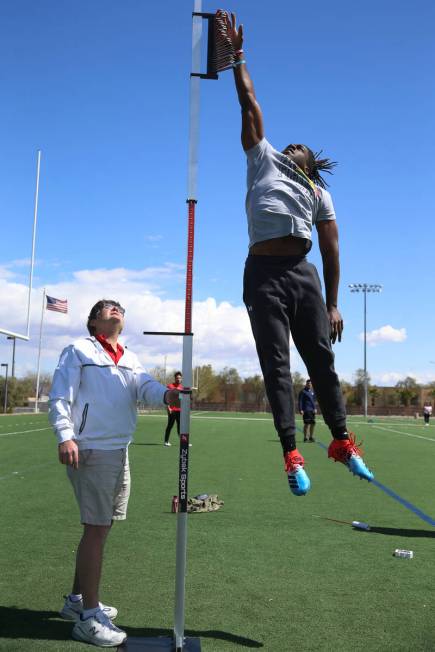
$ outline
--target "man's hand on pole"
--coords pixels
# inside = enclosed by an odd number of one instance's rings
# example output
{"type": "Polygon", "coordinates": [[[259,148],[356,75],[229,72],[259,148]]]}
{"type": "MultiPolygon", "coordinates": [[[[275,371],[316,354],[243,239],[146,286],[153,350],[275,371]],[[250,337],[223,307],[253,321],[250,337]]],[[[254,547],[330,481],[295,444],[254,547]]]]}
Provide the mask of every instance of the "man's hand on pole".
{"type": "Polygon", "coordinates": [[[61,443],[58,447],[58,451],[59,459],[60,463],[71,466],[75,469],[78,469],[79,461],[78,447],[75,441],[72,439],[61,443]]]}

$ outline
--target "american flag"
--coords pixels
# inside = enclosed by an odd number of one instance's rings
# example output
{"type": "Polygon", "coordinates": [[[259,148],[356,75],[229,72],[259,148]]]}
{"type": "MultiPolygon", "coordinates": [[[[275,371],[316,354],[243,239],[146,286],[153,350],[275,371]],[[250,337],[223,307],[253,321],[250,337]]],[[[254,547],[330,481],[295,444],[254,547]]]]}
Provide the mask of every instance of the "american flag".
{"type": "Polygon", "coordinates": [[[68,304],[67,300],[58,299],[47,295],[46,297],[47,301],[46,309],[49,310],[64,313],[68,313],[68,304]]]}

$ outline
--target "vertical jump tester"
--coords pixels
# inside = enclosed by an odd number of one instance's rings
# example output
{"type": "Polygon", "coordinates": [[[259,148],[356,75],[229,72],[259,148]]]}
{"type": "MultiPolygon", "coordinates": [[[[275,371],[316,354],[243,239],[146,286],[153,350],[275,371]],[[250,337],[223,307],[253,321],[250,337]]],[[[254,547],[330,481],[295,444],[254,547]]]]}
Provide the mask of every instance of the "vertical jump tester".
{"type": "Polygon", "coordinates": [[[218,79],[218,72],[232,68],[235,59],[233,47],[227,35],[224,22],[213,14],[201,12],[202,0],[194,0],[194,10],[192,16],[192,71],[190,77],[189,146],[188,171],[188,223],[185,303],[185,323],[183,332],[165,332],[145,331],[143,335],[181,336],[183,340],[182,357],[182,371],[185,388],[180,393],[181,412],[180,421],[179,476],[179,510],[177,515],[174,635],[172,639],[167,637],[147,638],[128,638],[120,649],[134,651],[145,650],[153,652],[163,651],[180,652],[200,652],[201,648],[199,638],[184,637],[185,611],[185,591],[187,536],[188,471],[190,420],[190,402],[192,383],[192,358],[193,342],[192,321],[193,267],[195,212],[197,201],[197,180],[198,158],[200,85],[200,79],[218,79]],[[201,65],[201,45],[203,20],[207,20],[208,26],[207,55],[207,73],[199,72],[201,65]]]}

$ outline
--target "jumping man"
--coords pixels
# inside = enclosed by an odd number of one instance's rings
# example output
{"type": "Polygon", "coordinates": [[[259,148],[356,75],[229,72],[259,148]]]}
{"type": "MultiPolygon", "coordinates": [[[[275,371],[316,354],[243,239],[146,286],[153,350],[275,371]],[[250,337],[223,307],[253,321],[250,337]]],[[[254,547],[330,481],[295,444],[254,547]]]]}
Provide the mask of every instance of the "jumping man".
{"type": "Polygon", "coordinates": [[[365,465],[358,447],[346,427],[346,416],[340,384],[335,369],[331,342],[341,341],[343,323],[337,304],[339,277],[338,233],[332,199],[320,174],[322,170],[329,172],[334,165],[328,158],[321,159],[304,144],[290,144],[279,152],[265,139],[262,112],[255,95],[253,84],[247,69],[243,48],[243,26],[236,27],[236,17],[219,11],[236,54],[234,78],[242,115],[242,145],[247,157],[248,166],[246,207],[250,242],[244,277],[244,300],[249,316],[276,429],[280,438],[284,455],[284,462],[290,488],[295,495],[305,495],[310,487],[310,481],[304,467],[304,461],[295,444],[295,415],[289,353],[289,337],[290,333],[310,375],[323,416],[333,436],[327,455],[346,465],[351,472],[370,481],[375,477],[365,465]],[[325,305],[316,268],[305,259],[310,249],[313,224],[317,229],[322,260],[326,297],[325,305]]]}

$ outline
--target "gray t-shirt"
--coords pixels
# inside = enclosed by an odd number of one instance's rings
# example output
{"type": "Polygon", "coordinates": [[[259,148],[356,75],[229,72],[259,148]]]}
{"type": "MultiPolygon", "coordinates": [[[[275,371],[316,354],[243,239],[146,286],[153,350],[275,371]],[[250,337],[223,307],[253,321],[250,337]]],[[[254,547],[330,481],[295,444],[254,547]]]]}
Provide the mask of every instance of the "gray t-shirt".
{"type": "Polygon", "coordinates": [[[247,178],[246,212],[248,220],[249,246],[261,241],[290,235],[311,241],[312,224],[322,221],[336,219],[331,196],[328,191],[316,185],[304,175],[300,168],[285,155],[275,149],[264,137],[258,144],[246,152],[248,165],[247,178]]]}

